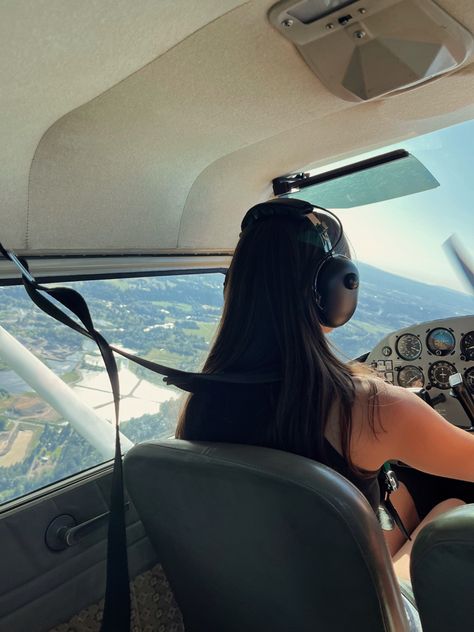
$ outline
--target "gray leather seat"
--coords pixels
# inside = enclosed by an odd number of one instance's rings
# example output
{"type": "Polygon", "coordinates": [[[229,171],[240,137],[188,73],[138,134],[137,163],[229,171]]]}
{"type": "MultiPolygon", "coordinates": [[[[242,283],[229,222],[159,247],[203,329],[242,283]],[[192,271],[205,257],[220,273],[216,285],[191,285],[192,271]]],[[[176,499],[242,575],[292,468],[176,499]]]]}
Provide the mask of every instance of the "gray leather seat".
{"type": "Polygon", "coordinates": [[[232,444],[198,443],[172,440],[140,444],[128,452],[124,462],[126,486],[167,574],[182,612],[187,632],[348,632],[405,632],[409,629],[400,592],[378,522],[366,500],[356,488],[335,472],[311,460],[278,450],[232,444]]]}
{"type": "Polygon", "coordinates": [[[414,543],[411,560],[411,573],[414,592],[419,609],[424,632],[471,632],[474,628],[474,503],[454,509],[436,519],[421,530],[414,543]]]}

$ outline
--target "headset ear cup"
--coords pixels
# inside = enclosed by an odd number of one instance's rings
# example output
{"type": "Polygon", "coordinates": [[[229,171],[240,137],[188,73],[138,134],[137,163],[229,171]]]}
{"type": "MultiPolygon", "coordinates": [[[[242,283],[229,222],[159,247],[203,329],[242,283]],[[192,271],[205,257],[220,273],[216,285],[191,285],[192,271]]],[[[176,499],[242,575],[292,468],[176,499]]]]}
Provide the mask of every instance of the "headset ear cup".
{"type": "Polygon", "coordinates": [[[330,255],[322,264],[316,276],[315,283],[315,290],[319,317],[322,324],[332,328],[340,327],[350,320],[357,306],[359,282],[359,274],[356,266],[350,259],[342,255],[330,255]]]}

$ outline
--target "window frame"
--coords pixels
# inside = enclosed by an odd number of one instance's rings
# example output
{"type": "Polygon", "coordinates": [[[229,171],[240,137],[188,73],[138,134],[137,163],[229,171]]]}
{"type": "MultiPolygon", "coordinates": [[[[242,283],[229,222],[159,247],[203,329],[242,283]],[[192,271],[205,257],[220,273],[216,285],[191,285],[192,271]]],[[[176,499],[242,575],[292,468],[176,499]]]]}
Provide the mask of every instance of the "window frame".
{"type": "MultiPolygon", "coordinates": [[[[52,283],[74,281],[100,280],[184,274],[221,273],[225,274],[230,264],[232,252],[228,251],[220,253],[204,255],[200,254],[192,255],[187,254],[171,255],[84,255],[80,257],[76,255],[56,256],[32,256],[19,252],[15,253],[27,259],[32,273],[39,283],[52,283]]],[[[0,286],[20,285],[22,281],[16,267],[9,261],[2,257],[0,261],[0,286]]]]}
{"type": "MultiPolygon", "coordinates": [[[[85,255],[81,257],[73,256],[26,256],[32,272],[38,282],[45,284],[49,283],[142,278],[169,276],[221,273],[225,275],[231,260],[231,252],[222,254],[165,256],[161,255],[144,256],[140,255],[85,255]],[[83,271],[85,264],[89,264],[87,271],[83,271]]],[[[105,475],[113,470],[113,458],[107,460],[70,475],[0,504],[0,516],[22,508],[27,504],[41,502],[45,497],[59,493],[65,488],[79,485],[89,479],[105,475]]],[[[16,268],[10,261],[0,258],[0,287],[21,286],[22,281],[16,268]]]]}
{"type": "Polygon", "coordinates": [[[0,518],[23,509],[27,505],[35,505],[40,503],[48,497],[52,498],[60,494],[66,489],[71,489],[77,487],[90,480],[94,480],[113,473],[113,459],[108,460],[59,480],[55,481],[21,496],[12,499],[0,504],[0,518]]]}

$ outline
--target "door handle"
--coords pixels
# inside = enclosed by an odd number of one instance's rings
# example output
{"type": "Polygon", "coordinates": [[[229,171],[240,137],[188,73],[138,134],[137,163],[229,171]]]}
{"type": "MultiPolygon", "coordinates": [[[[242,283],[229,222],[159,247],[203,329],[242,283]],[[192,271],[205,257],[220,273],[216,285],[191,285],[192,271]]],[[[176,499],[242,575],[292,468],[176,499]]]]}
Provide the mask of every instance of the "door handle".
{"type": "MultiPolygon", "coordinates": [[[[107,511],[78,524],[73,516],[69,514],[62,514],[56,517],[49,525],[46,531],[45,537],[45,541],[48,548],[54,551],[59,551],[64,550],[79,543],[81,539],[104,524],[110,516],[110,511],[107,511]]],[[[126,502],[124,506],[126,511],[130,508],[130,503],[126,502]]]]}

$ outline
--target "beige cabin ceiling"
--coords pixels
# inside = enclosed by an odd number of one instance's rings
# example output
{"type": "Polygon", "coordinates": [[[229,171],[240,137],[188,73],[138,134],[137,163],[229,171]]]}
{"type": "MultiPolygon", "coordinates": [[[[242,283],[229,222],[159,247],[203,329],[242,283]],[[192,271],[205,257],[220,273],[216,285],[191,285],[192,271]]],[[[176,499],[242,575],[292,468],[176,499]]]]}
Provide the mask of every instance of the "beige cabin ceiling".
{"type": "Polygon", "coordinates": [[[58,119],[102,93],[151,61],[203,26],[241,4],[241,0],[96,0],[1,0],[0,5],[0,198],[1,238],[12,247],[25,248],[25,235],[29,169],[36,148],[42,136],[58,119]]]}
{"type": "MultiPolygon", "coordinates": [[[[234,247],[240,218],[248,206],[269,196],[272,177],[311,164],[321,164],[474,117],[474,66],[470,66],[446,78],[392,99],[362,104],[341,101],[326,90],[287,41],[269,26],[266,15],[273,2],[262,0],[245,2],[88,1],[84,2],[40,0],[33,2],[14,1],[0,5],[0,76],[6,78],[7,94],[2,91],[0,129],[0,238],[7,245],[30,253],[48,250],[145,251],[164,249],[222,250],[234,247]]],[[[474,2],[448,0],[439,3],[474,32],[474,2]]]]}

